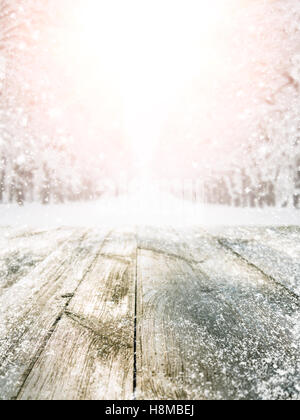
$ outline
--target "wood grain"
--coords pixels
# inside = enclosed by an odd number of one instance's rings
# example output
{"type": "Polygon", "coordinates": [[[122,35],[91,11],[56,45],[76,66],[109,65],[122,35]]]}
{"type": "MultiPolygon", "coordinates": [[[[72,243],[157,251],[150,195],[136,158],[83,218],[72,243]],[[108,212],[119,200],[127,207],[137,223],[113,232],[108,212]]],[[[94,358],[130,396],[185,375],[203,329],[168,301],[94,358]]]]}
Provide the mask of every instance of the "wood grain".
{"type": "Polygon", "coordinates": [[[72,240],[67,241],[52,254],[31,273],[12,287],[0,297],[0,399],[11,399],[16,398],[27,376],[52,332],[52,330],[60,317],[70,298],[84,277],[87,271],[93,262],[103,240],[104,232],[90,234],[88,231],[78,231],[72,236],[72,240]]]}
{"type": "Polygon", "coordinates": [[[134,307],[135,259],[130,259],[136,248],[135,238],[132,234],[123,236],[121,231],[108,236],[93,268],[82,283],[71,300],[46,347],[28,377],[19,396],[20,399],[65,399],[69,400],[78,399],[90,400],[101,399],[129,399],[133,397],[134,343],[134,307]],[[119,257],[120,253],[127,260],[121,261],[119,257]],[[107,252],[109,256],[102,256],[107,252]]]}
{"type": "Polygon", "coordinates": [[[72,229],[64,230],[54,230],[45,232],[35,231],[27,232],[21,231],[11,236],[9,230],[5,230],[0,240],[0,295],[4,293],[7,289],[29,274],[34,269],[63,243],[75,233],[72,229]]]}
{"type": "Polygon", "coordinates": [[[258,268],[270,277],[283,286],[300,297],[300,247],[299,230],[296,228],[268,228],[253,236],[252,230],[248,230],[238,237],[235,234],[228,237],[220,237],[219,240],[221,244],[227,247],[258,268]]]}
{"type": "MultiPolygon", "coordinates": [[[[159,241],[158,230],[149,229],[141,235],[142,239],[139,243],[138,266],[138,354],[137,363],[138,367],[137,396],[142,399],[180,398],[197,399],[286,399],[299,397],[296,383],[299,376],[299,337],[294,332],[299,312],[299,302],[286,289],[275,283],[267,276],[222,246],[213,238],[198,229],[176,231],[177,239],[159,241]],[[141,249],[147,243],[148,250],[141,249]]],[[[174,233],[164,236],[170,239],[174,233]]]]}
{"type": "Polygon", "coordinates": [[[298,254],[300,239],[299,230],[294,227],[285,232],[280,228],[219,228],[211,234],[198,227],[177,228],[141,226],[113,230],[109,232],[105,229],[75,229],[49,233],[49,248],[47,248],[45,233],[4,229],[8,236],[8,243],[15,248],[19,237],[28,251],[45,257],[29,273],[20,277],[0,295],[0,399],[45,400],[146,399],[300,399],[299,382],[300,372],[299,299],[291,285],[292,273],[299,279],[298,254]],[[292,261],[292,272],[286,269],[292,261]],[[40,255],[38,249],[38,240],[41,246],[40,255]]]}

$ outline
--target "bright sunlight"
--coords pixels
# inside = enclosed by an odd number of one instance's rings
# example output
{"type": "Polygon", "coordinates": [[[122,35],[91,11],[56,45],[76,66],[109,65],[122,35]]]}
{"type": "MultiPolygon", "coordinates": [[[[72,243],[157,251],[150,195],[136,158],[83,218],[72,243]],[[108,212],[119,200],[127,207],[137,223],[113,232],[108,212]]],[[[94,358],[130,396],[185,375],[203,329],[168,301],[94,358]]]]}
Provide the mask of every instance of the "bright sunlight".
{"type": "Polygon", "coordinates": [[[200,75],[209,81],[222,71],[222,54],[218,42],[224,31],[223,24],[229,14],[232,1],[166,0],[161,1],[115,0],[106,1],[91,0],[77,2],[78,7],[70,3],[68,30],[62,34],[65,46],[64,59],[74,63],[77,80],[76,84],[90,92],[89,103],[94,104],[97,99],[97,86],[103,84],[103,77],[110,85],[118,85],[123,108],[123,122],[127,140],[131,147],[140,171],[147,171],[147,164],[152,157],[159,138],[160,127],[166,114],[166,110],[179,92],[184,91],[185,84],[192,78],[200,75]]]}

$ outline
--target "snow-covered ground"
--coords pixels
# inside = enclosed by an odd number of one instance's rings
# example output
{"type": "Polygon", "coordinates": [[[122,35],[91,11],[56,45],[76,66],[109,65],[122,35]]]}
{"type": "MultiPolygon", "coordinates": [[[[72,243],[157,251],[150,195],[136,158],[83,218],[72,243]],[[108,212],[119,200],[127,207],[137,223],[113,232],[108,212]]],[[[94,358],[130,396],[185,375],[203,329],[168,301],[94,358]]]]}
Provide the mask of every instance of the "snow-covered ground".
{"type": "Polygon", "coordinates": [[[135,194],[118,198],[107,198],[96,201],[76,203],[43,205],[35,203],[27,204],[22,207],[14,204],[6,204],[0,205],[0,226],[51,228],[65,226],[88,227],[108,225],[117,226],[146,224],[179,226],[184,225],[227,225],[231,226],[244,225],[272,225],[277,226],[300,225],[300,210],[276,208],[255,209],[249,208],[234,208],[230,207],[195,204],[166,195],[135,194]]]}

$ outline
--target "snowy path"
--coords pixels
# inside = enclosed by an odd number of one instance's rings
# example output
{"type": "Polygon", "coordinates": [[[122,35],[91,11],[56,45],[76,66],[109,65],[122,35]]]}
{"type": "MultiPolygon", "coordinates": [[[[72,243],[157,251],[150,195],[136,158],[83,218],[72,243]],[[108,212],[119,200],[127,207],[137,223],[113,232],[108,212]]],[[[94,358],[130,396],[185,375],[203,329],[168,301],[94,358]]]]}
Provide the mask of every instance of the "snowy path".
{"type": "Polygon", "coordinates": [[[42,231],[1,228],[0,277],[0,399],[131,399],[135,396],[140,399],[300,399],[300,263],[300,228],[251,227],[209,228],[209,232],[199,227],[169,228],[140,226],[135,228],[101,229],[66,228],[42,231]]]}

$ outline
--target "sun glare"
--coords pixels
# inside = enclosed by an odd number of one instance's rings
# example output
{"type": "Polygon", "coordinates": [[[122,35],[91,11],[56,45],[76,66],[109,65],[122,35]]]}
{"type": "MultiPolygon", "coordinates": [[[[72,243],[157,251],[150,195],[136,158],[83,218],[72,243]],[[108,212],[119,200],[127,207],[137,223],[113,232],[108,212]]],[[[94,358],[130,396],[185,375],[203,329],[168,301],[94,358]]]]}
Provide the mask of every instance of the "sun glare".
{"type": "MultiPolygon", "coordinates": [[[[170,0],[154,0],[150,1],[132,0],[90,0],[86,1],[79,0],[70,10],[69,28],[64,35],[64,41],[66,46],[65,59],[75,62],[74,71],[79,79],[75,82],[92,95],[97,95],[97,85],[103,85],[103,81],[118,88],[122,104],[124,125],[127,141],[131,146],[140,167],[146,168],[158,142],[161,125],[168,109],[178,94],[193,77],[200,76],[211,80],[220,69],[218,50],[218,34],[227,11],[230,1],[170,0]]],[[[88,99],[92,104],[96,97],[88,99]]]]}

